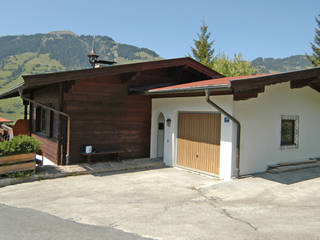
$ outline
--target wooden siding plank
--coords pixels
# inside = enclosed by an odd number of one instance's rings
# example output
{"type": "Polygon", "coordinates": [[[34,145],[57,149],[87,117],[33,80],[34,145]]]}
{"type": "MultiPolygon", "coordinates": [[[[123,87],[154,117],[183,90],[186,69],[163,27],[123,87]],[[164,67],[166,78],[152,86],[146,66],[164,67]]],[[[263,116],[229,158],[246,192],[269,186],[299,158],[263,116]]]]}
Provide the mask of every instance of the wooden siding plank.
{"type": "Polygon", "coordinates": [[[0,174],[10,173],[12,172],[21,171],[34,170],[35,168],[35,161],[31,162],[18,164],[10,165],[8,165],[0,166],[0,174]]]}
{"type": "Polygon", "coordinates": [[[126,83],[121,83],[121,78],[113,78],[107,81],[103,79],[85,80],[77,81],[69,92],[65,94],[65,110],[71,117],[70,163],[75,163],[83,161],[80,157],[81,148],[85,145],[99,146],[105,150],[112,149],[118,149],[123,151],[120,155],[121,159],[131,158],[148,157],[150,149],[150,135],[151,103],[151,98],[147,96],[129,96],[126,83]]]}
{"type": "Polygon", "coordinates": [[[32,134],[32,137],[36,138],[38,140],[42,143],[41,149],[44,157],[48,158],[48,159],[56,164],[57,164],[57,153],[58,143],[49,139],[45,137],[40,136],[36,134],[32,134]]]}
{"type": "Polygon", "coordinates": [[[35,158],[35,153],[26,153],[24,154],[20,154],[8,156],[0,157],[0,165],[3,164],[14,163],[27,161],[34,160],[35,158]]]}

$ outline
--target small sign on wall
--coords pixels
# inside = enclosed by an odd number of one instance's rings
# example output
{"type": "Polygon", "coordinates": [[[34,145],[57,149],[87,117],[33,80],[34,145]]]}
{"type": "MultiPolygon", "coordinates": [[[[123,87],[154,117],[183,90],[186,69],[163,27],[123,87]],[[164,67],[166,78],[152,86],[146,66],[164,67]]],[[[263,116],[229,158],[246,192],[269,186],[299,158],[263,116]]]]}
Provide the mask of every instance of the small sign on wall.
{"type": "Polygon", "coordinates": [[[224,121],[225,123],[229,123],[230,119],[228,117],[224,117],[224,121]]]}

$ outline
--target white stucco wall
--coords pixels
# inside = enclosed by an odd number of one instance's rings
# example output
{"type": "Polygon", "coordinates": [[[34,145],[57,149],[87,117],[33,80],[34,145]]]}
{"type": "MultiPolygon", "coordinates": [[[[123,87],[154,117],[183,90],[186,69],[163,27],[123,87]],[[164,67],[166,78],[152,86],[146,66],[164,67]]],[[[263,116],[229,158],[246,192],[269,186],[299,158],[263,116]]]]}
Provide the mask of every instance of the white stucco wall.
{"type": "Polygon", "coordinates": [[[241,101],[235,101],[233,105],[234,115],[241,123],[241,155],[240,174],[252,173],[265,171],[268,165],[285,162],[305,160],[311,157],[320,157],[320,93],[309,87],[297,89],[290,89],[290,83],[283,83],[266,87],[265,92],[260,94],[257,98],[241,101]],[[280,148],[281,126],[281,115],[299,115],[299,145],[297,149],[291,149],[283,150],[280,148]]]}
{"type": "MultiPolygon", "coordinates": [[[[176,165],[177,159],[177,144],[178,122],[178,115],[179,111],[184,112],[215,112],[215,109],[207,103],[204,96],[202,97],[188,97],[152,99],[152,112],[151,135],[151,158],[155,158],[157,155],[157,141],[158,117],[161,112],[164,114],[166,120],[171,118],[171,125],[169,128],[165,122],[165,126],[164,161],[166,165],[172,166],[176,165]]],[[[230,179],[232,174],[232,167],[234,164],[234,157],[232,153],[234,152],[234,146],[232,143],[234,132],[233,124],[231,120],[227,123],[224,122],[224,115],[221,115],[221,125],[220,160],[220,177],[224,179],[230,179]]],[[[233,103],[232,96],[212,96],[212,100],[231,114],[233,111],[233,103]]]]}

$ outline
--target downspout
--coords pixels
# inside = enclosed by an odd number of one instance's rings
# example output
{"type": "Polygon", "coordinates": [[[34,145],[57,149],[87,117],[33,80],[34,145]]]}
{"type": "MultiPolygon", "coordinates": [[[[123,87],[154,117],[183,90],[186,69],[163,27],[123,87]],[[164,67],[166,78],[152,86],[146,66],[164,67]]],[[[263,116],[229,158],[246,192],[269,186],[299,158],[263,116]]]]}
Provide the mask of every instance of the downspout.
{"type": "Polygon", "coordinates": [[[219,111],[221,113],[225,115],[234,122],[237,126],[236,146],[237,150],[236,159],[236,177],[239,178],[240,176],[240,141],[241,125],[239,121],[223,109],[216,104],[210,100],[210,91],[209,89],[205,89],[206,100],[208,104],[209,104],[219,111]]]}
{"type": "Polygon", "coordinates": [[[70,116],[66,113],[59,111],[53,108],[52,108],[40,103],[28,98],[23,96],[23,90],[20,88],[18,89],[20,97],[24,100],[39,106],[57,113],[66,117],[67,119],[67,144],[66,161],[66,165],[69,165],[70,147],[70,116]]]}

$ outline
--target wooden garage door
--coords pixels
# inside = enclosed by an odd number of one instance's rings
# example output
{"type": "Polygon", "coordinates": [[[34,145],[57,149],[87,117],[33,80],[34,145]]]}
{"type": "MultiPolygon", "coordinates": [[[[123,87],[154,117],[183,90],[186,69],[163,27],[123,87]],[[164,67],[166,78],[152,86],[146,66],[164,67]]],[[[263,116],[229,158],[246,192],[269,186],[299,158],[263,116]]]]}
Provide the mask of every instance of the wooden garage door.
{"type": "Polygon", "coordinates": [[[178,143],[178,158],[177,163],[182,166],[200,170],[217,174],[219,174],[220,150],[221,117],[221,114],[209,113],[180,113],[179,116],[178,143]]]}

